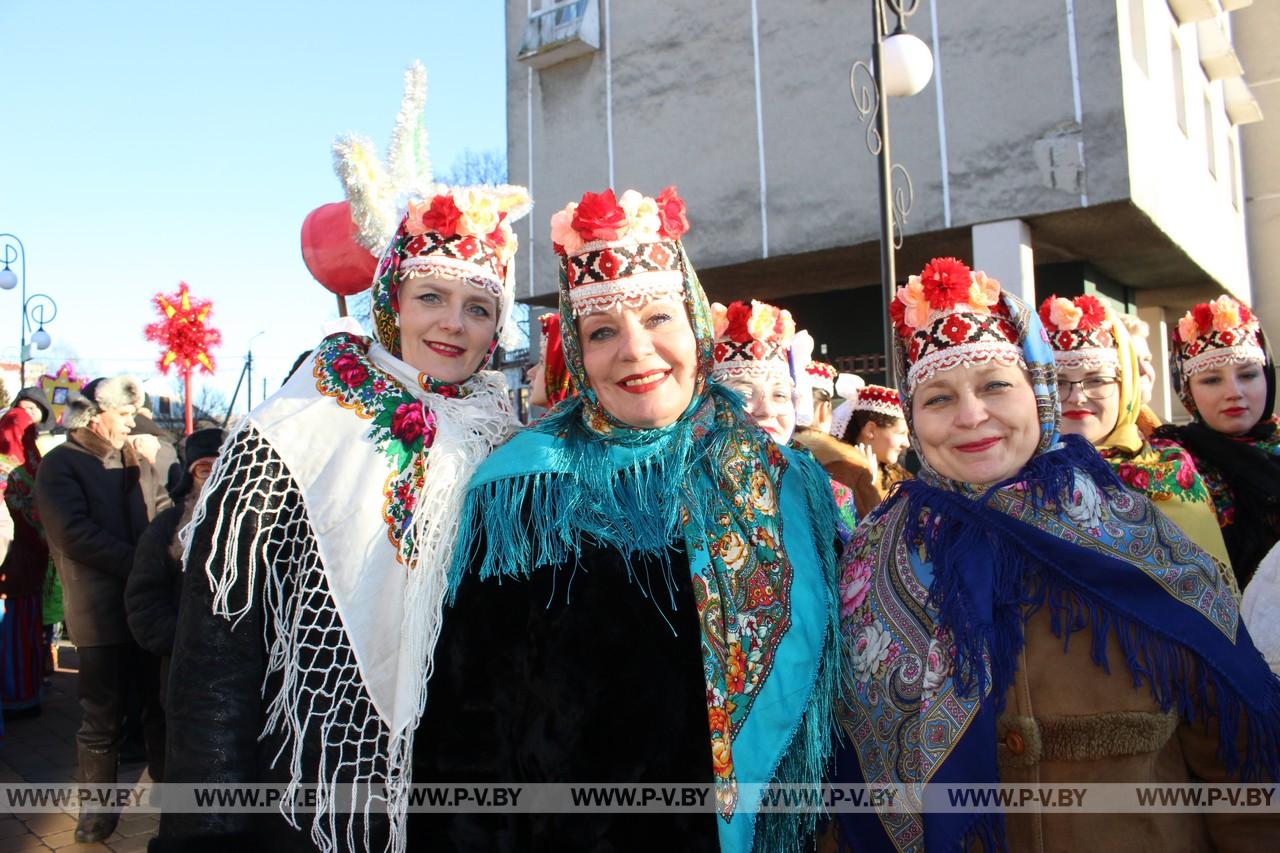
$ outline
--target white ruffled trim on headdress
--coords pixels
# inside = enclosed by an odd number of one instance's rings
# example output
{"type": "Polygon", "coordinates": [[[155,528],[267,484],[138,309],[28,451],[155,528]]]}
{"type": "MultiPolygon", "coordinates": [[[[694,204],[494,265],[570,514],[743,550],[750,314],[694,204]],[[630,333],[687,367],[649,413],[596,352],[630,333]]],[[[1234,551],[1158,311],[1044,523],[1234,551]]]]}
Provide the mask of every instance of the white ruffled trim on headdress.
{"type": "Polygon", "coordinates": [[[1064,351],[1054,350],[1055,365],[1060,369],[1077,369],[1094,370],[1108,368],[1119,368],[1119,358],[1118,351],[1114,348],[1089,347],[1064,351]]]}
{"type": "Polygon", "coordinates": [[[609,311],[623,306],[637,308],[649,301],[660,296],[683,296],[683,274],[677,270],[658,270],[645,272],[623,278],[576,286],[569,289],[569,299],[574,318],[596,311],[609,311]]]}
{"type": "Polygon", "coordinates": [[[1209,349],[1181,363],[1181,373],[1187,378],[1204,371],[1229,366],[1248,363],[1265,364],[1266,358],[1263,349],[1255,344],[1242,344],[1229,347],[1218,347],[1209,349]]]}
{"type": "Polygon", "coordinates": [[[1021,348],[1016,344],[1008,342],[981,341],[950,346],[928,353],[909,367],[907,377],[907,386],[913,389],[938,373],[959,366],[976,366],[994,361],[1004,364],[1026,367],[1021,348]]]}

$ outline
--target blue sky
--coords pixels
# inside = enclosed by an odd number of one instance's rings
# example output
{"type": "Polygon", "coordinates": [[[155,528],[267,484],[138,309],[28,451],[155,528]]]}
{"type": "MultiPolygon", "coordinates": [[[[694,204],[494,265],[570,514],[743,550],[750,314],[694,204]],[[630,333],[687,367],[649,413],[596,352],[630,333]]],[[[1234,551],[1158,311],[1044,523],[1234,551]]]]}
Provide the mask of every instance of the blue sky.
{"type": "MultiPolygon", "coordinates": [[[[58,304],[51,349],[36,354],[55,368],[72,351],[81,375],[129,371],[145,379],[155,374],[156,346],[143,338],[142,327],[156,318],[149,298],[186,280],[194,294],[214,299],[213,323],[224,333],[213,384],[230,394],[253,336],[255,398],[277,386],[297,355],[317,341],[322,323],[336,316],[336,301],[308,273],[299,254],[299,230],[308,211],[344,196],[332,167],[331,142],[344,131],[369,135],[384,152],[402,93],[403,71],[417,58],[427,67],[426,127],[435,171],[447,171],[464,149],[505,151],[505,44],[502,0],[390,2],[246,2],[190,3],[3,0],[0,17],[0,232],[14,232],[26,245],[28,293],[47,292],[58,304]]],[[[20,299],[16,291],[0,291],[0,359],[16,360],[20,299]]]]}

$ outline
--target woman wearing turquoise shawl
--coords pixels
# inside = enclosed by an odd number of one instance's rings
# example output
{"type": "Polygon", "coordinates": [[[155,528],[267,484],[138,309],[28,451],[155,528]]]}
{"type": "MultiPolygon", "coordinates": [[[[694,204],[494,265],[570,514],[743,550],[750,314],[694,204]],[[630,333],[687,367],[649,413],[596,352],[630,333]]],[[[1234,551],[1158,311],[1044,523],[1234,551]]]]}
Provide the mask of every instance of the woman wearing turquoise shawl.
{"type": "Polygon", "coordinates": [[[904,483],[857,531],[841,560],[841,629],[846,647],[845,703],[839,715],[850,746],[839,758],[838,779],[904,786],[896,811],[838,815],[841,840],[859,850],[1135,850],[1262,849],[1275,843],[1276,814],[958,812],[935,808],[938,786],[1004,783],[1059,785],[1099,782],[1171,783],[1276,779],[1280,733],[1280,682],[1268,671],[1239,619],[1235,600],[1211,559],[1141,494],[1127,490],[1084,438],[1059,434],[1055,368],[1044,330],[1034,312],[982,274],[946,257],[935,260],[899,290],[892,306],[900,392],[922,468],[921,478],[904,483]]]}
{"type": "Polygon", "coordinates": [[[560,311],[564,356],[580,393],[500,449],[471,479],[451,586],[455,598],[439,641],[425,725],[443,736],[414,779],[465,782],[690,783],[715,787],[700,811],[617,814],[422,815],[426,835],[455,850],[789,850],[806,846],[816,815],[760,813],[760,786],[774,781],[817,788],[830,751],[838,662],[835,601],[836,520],[828,479],[815,462],[774,442],[746,418],[736,397],[709,379],[714,335],[707,301],[678,239],[688,228],[683,203],[670,187],[659,195],[589,193],[552,217],[552,236],[561,255],[560,311]]]}

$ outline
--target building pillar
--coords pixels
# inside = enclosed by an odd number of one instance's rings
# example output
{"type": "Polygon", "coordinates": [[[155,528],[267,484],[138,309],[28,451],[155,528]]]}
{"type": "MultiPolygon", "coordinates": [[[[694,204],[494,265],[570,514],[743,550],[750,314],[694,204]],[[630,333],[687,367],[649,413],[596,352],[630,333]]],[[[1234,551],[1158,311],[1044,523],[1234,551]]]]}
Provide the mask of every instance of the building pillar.
{"type": "Polygon", "coordinates": [[[982,271],[999,282],[1005,290],[1017,296],[1035,309],[1036,303],[1034,265],[1030,228],[1027,222],[1019,219],[1014,219],[974,225],[971,230],[973,253],[973,269],[982,271]]]}
{"type": "MultiPolygon", "coordinates": [[[[1166,317],[1166,312],[1162,305],[1139,307],[1135,314],[1149,326],[1148,344],[1151,351],[1156,376],[1154,381],[1150,408],[1162,422],[1168,423],[1173,421],[1176,396],[1173,390],[1169,369],[1170,335],[1166,317]]],[[[1183,412],[1180,403],[1176,408],[1180,417],[1183,412]]]]}

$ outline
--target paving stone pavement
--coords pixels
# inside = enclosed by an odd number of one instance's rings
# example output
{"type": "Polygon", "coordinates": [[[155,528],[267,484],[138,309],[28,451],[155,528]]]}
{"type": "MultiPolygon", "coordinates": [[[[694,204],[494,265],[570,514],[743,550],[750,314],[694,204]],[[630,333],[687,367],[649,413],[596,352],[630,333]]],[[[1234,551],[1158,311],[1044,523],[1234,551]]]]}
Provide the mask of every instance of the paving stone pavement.
{"type": "MultiPolygon", "coordinates": [[[[24,719],[6,719],[0,746],[0,783],[43,782],[67,782],[73,780],[76,767],[75,733],[79,725],[80,715],[77,699],[74,649],[67,646],[60,648],[58,669],[47,683],[42,713],[38,716],[24,719]]],[[[116,831],[104,844],[76,844],[73,838],[78,810],[73,806],[57,814],[9,814],[0,809],[0,853],[12,851],[112,851],[116,853],[140,853],[157,832],[159,815],[125,808],[116,831]]],[[[144,764],[127,764],[120,767],[118,777],[121,782],[149,781],[144,764]]]]}

